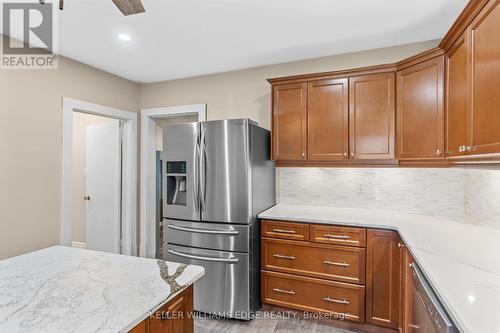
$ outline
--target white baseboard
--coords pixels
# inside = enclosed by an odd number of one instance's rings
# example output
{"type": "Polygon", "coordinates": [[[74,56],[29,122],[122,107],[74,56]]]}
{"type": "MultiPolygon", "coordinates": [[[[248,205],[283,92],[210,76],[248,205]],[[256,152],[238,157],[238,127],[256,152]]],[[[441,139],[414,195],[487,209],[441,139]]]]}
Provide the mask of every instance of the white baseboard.
{"type": "Polygon", "coordinates": [[[72,241],[72,247],[76,248],[80,248],[85,249],[86,247],[86,243],[74,241],[72,241]]]}

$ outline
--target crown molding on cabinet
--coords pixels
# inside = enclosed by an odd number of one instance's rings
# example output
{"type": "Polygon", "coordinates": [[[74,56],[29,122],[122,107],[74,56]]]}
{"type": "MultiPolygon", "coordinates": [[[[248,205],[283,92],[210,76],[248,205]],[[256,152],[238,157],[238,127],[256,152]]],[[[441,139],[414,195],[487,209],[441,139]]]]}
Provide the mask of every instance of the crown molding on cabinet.
{"type": "Polygon", "coordinates": [[[422,52],[411,57],[403,60],[395,64],[397,68],[398,71],[418,64],[426,61],[436,57],[444,55],[444,50],[439,47],[435,47],[435,48],[422,52]]]}
{"type": "Polygon", "coordinates": [[[483,8],[485,7],[489,0],[471,0],[464,9],[447,33],[438,46],[446,52],[450,49],[457,39],[459,39],[464,32],[483,8]]]}
{"type": "Polygon", "coordinates": [[[326,79],[343,78],[347,76],[355,76],[362,75],[375,74],[389,72],[395,72],[397,68],[395,64],[382,64],[384,65],[369,66],[365,67],[348,69],[342,70],[309,74],[297,75],[284,77],[272,78],[266,80],[273,85],[280,83],[294,83],[311,81],[315,80],[326,79]]]}

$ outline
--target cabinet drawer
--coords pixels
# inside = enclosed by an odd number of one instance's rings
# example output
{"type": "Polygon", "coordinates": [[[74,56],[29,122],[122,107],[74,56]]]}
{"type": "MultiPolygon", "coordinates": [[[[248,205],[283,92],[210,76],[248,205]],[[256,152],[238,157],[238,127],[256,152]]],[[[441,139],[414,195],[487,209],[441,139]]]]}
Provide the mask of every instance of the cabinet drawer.
{"type": "Polygon", "coordinates": [[[335,226],[319,225],[310,225],[310,233],[311,241],[319,243],[364,247],[366,246],[366,229],[362,228],[344,227],[335,226]]]}
{"type": "Polygon", "coordinates": [[[262,238],[262,265],[263,269],[276,271],[286,273],[296,274],[351,283],[363,284],[365,281],[365,248],[359,248],[327,245],[276,239],[262,238]]]}
{"type": "Polygon", "coordinates": [[[262,291],[262,303],[270,304],[305,311],[316,312],[331,313],[347,320],[359,322],[364,322],[364,307],[365,290],[363,286],[348,284],[312,278],[302,277],[281,273],[261,271],[262,291]]]}
{"type": "Polygon", "coordinates": [[[286,222],[267,220],[262,220],[261,225],[261,236],[266,237],[288,239],[305,241],[309,241],[309,225],[307,224],[290,222],[286,222]]]}

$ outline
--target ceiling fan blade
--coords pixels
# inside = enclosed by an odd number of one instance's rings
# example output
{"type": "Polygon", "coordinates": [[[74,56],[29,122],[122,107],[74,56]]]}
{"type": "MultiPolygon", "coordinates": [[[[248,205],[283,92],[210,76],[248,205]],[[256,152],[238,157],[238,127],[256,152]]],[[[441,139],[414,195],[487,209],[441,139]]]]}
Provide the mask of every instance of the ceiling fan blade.
{"type": "MultiPolygon", "coordinates": [[[[64,0],[59,0],[59,9],[62,10],[63,10],[64,4],[64,0]]],[[[45,0],[39,0],[39,3],[43,5],[46,3],[45,0]]]]}
{"type": "Polygon", "coordinates": [[[113,2],[120,10],[125,16],[146,12],[140,0],[113,0],[113,2]]]}

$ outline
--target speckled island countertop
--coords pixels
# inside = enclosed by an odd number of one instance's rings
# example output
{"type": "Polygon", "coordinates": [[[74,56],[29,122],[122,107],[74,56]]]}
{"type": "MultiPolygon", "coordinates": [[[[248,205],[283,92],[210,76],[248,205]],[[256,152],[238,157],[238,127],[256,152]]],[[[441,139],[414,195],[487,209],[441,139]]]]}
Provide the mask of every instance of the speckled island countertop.
{"type": "Polygon", "coordinates": [[[0,261],[0,332],[16,333],[71,332],[127,332],[156,310],[204,275],[204,267],[148,259],[59,246],[49,248],[0,261]]]}
{"type": "Polygon", "coordinates": [[[396,211],[278,204],[259,215],[260,218],[312,223],[357,226],[397,230],[460,331],[466,333],[500,333],[500,230],[476,223],[470,223],[431,216],[405,213],[396,211]]]}

